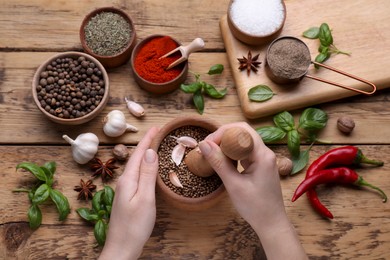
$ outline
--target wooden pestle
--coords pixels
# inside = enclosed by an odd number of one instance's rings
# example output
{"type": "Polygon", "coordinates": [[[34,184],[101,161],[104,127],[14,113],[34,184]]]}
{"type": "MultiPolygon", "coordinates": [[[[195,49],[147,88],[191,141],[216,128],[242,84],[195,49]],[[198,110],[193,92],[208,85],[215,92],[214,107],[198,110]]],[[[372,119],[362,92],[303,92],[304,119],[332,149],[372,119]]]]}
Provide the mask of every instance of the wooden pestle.
{"type": "MultiPolygon", "coordinates": [[[[245,159],[249,156],[253,149],[254,145],[253,139],[248,131],[240,127],[234,127],[226,130],[223,134],[221,140],[220,147],[222,151],[225,155],[233,160],[241,160],[245,159]]],[[[202,155],[199,148],[195,148],[186,155],[185,162],[189,170],[196,175],[202,177],[206,177],[210,176],[215,173],[213,169],[208,162],[202,155]]]]}

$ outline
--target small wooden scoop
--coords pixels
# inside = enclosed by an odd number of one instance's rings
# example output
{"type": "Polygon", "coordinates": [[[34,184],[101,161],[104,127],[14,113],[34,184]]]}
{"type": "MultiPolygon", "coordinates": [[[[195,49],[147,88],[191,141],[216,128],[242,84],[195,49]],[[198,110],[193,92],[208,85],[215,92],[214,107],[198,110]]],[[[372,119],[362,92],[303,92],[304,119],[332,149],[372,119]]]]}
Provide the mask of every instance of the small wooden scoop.
{"type": "Polygon", "coordinates": [[[161,58],[165,58],[174,53],[178,51],[180,51],[182,56],[178,59],[170,64],[166,69],[167,70],[168,70],[174,67],[187,60],[189,56],[192,52],[198,51],[204,48],[204,43],[203,39],[199,38],[196,38],[189,44],[185,46],[180,46],[160,57],[161,60],[161,58]]]}
{"type": "MultiPolygon", "coordinates": [[[[248,131],[240,127],[234,127],[226,130],[223,134],[221,141],[220,147],[223,153],[228,157],[233,160],[243,160],[247,158],[251,153],[253,149],[254,145],[253,139],[248,131]]],[[[196,175],[202,177],[206,177],[211,176],[214,172],[213,168],[209,164],[200,152],[199,148],[195,148],[186,155],[185,162],[189,170],[196,175]]]]}

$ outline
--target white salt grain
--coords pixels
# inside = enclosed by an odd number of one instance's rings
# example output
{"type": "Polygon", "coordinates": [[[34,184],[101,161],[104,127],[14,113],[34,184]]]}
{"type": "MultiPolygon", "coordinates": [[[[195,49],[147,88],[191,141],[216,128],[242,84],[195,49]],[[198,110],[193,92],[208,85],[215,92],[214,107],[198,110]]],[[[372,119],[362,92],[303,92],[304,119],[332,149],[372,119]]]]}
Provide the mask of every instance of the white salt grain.
{"type": "Polygon", "coordinates": [[[277,30],[282,24],[284,19],[284,7],[281,0],[234,0],[230,8],[230,13],[232,20],[237,27],[244,32],[251,35],[258,36],[265,36],[271,34],[277,30]]]}

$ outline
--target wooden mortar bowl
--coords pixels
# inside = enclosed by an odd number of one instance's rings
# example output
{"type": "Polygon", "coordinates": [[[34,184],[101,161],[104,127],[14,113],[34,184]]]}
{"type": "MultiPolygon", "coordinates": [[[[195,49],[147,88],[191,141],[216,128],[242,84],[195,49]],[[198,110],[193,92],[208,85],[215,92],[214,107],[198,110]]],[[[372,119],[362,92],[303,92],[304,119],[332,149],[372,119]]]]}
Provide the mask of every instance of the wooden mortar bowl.
{"type": "MultiPolygon", "coordinates": [[[[208,195],[196,198],[192,198],[183,196],[176,193],[169,188],[164,182],[158,173],[157,180],[157,189],[165,201],[175,207],[183,210],[192,211],[198,211],[207,209],[214,205],[224,196],[225,192],[225,188],[223,183],[214,191],[208,195]]],[[[151,147],[154,151],[158,152],[160,145],[163,140],[168,134],[174,130],[184,126],[194,126],[203,128],[211,132],[213,132],[219,128],[219,124],[209,119],[199,116],[185,116],[174,119],[161,128],[159,133],[154,139],[151,145],[151,147]]]]}

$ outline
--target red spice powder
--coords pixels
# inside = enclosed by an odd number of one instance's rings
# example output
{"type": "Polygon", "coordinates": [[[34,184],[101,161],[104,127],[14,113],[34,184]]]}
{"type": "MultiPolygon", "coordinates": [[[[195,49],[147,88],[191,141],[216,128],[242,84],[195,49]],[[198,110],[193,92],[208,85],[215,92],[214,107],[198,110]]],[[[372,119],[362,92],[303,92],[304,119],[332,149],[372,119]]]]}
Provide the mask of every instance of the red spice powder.
{"type": "Polygon", "coordinates": [[[180,51],[177,52],[165,58],[159,59],[160,57],[178,47],[178,45],[173,39],[168,36],[160,36],[152,39],[143,45],[140,49],[135,59],[134,63],[135,69],[140,76],[144,79],[151,82],[158,83],[162,83],[170,81],[177,77],[181,72],[185,64],[181,64],[168,70],[165,69],[174,61],[181,57],[180,51]]]}

